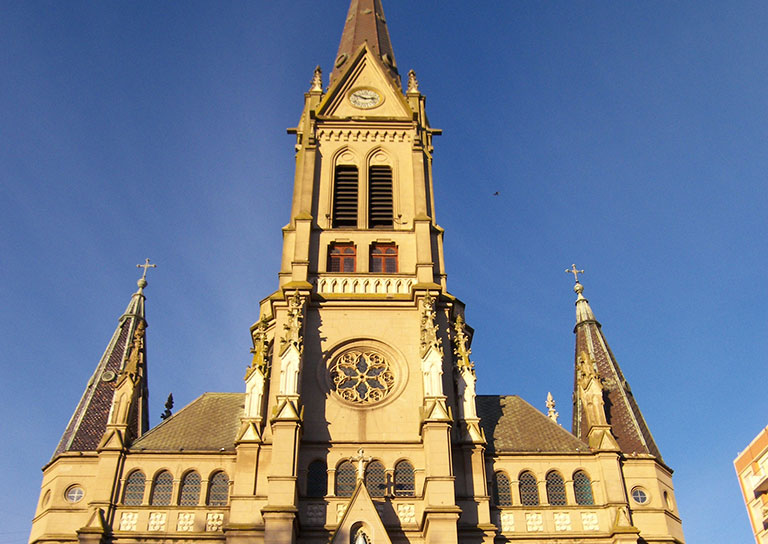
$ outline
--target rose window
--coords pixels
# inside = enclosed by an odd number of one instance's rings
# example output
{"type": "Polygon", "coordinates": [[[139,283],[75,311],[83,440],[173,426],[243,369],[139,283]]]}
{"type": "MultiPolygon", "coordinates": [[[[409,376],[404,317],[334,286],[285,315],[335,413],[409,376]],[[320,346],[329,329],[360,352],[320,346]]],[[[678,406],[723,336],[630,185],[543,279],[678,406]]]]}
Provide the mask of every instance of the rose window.
{"type": "Polygon", "coordinates": [[[335,391],[346,401],[362,404],[375,403],[385,398],[392,390],[395,379],[389,364],[382,354],[374,351],[360,351],[352,350],[344,353],[337,358],[330,367],[331,378],[335,391]]]}

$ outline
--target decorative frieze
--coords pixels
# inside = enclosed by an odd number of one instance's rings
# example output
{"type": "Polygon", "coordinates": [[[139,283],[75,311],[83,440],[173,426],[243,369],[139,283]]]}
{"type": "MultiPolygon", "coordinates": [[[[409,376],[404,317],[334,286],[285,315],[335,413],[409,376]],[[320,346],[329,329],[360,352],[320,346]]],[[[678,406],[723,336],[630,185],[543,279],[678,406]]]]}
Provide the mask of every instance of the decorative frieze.
{"type": "Polygon", "coordinates": [[[136,531],[137,528],[138,514],[137,512],[123,512],[121,516],[119,528],[120,531],[136,531]]]}
{"type": "Polygon", "coordinates": [[[526,527],[528,532],[544,532],[543,516],[541,513],[526,513],[526,527]]]}
{"type": "Polygon", "coordinates": [[[165,531],[167,518],[167,513],[163,512],[151,512],[149,516],[148,527],[147,526],[148,531],[165,531]]]}
{"type": "Polygon", "coordinates": [[[342,130],[322,129],[317,132],[317,138],[319,141],[334,142],[407,142],[411,140],[410,134],[404,130],[400,131],[390,130],[365,130],[361,129],[353,130],[342,130]]]}
{"type": "Polygon", "coordinates": [[[217,532],[222,530],[224,515],[223,513],[208,513],[206,521],[206,532],[217,532]]]}
{"type": "Polygon", "coordinates": [[[502,532],[504,533],[515,532],[515,524],[514,513],[506,511],[501,511],[499,518],[499,525],[502,532]]]}
{"type": "Polygon", "coordinates": [[[401,524],[416,524],[415,505],[410,503],[398,503],[397,506],[397,513],[401,524]]]}
{"type": "Polygon", "coordinates": [[[321,277],[316,280],[317,292],[321,294],[360,294],[373,295],[377,294],[384,295],[409,294],[414,283],[414,278],[401,278],[366,276],[364,277],[359,276],[355,277],[333,276],[331,277],[321,277]]]}
{"type": "Polygon", "coordinates": [[[599,525],[598,516],[596,512],[581,512],[582,529],[585,531],[599,531],[599,525]]]}
{"type": "Polygon", "coordinates": [[[572,527],[570,513],[564,512],[555,512],[554,515],[555,531],[571,531],[572,527]]]}
{"type": "Polygon", "coordinates": [[[178,514],[177,525],[177,532],[190,532],[194,531],[195,513],[191,512],[182,512],[178,514]]]}

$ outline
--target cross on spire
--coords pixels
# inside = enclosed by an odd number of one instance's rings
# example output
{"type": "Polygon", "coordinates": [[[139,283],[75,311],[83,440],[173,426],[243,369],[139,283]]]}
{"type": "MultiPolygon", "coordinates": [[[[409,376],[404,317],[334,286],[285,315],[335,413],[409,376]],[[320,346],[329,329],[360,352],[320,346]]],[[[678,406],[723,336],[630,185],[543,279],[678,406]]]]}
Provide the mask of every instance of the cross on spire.
{"type": "Polygon", "coordinates": [[[578,275],[583,273],[586,271],[577,269],[575,264],[572,264],[572,265],[571,269],[566,269],[565,271],[566,273],[570,273],[574,275],[575,281],[578,285],[579,282],[580,284],[578,275]]]}
{"type": "Polygon", "coordinates": [[[147,284],[146,278],[147,272],[149,268],[155,268],[158,266],[155,264],[150,264],[150,259],[147,257],[144,264],[136,264],[137,268],[143,268],[143,272],[142,276],[137,283],[141,291],[147,284]]]}

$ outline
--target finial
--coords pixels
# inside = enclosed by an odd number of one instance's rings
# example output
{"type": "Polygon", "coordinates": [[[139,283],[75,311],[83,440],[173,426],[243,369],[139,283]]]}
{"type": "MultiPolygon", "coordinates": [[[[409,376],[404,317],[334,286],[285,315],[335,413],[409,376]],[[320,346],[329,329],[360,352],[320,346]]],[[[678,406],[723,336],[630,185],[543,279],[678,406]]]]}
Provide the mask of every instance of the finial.
{"type": "Polygon", "coordinates": [[[418,89],[419,84],[414,70],[410,70],[408,73],[408,82],[407,93],[419,93],[419,87],[418,89]]]}
{"type": "Polygon", "coordinates": [[[166,407],[164,411],[161,415],[161,421],[171,417],[174,404],[173,396],[170,392],[164,407],[166,407]]]}
{"type": "Polygon", "coordinates": [[[140,290],[147,286],[146,276],[148,268],[155,268],[158,266],[155,264],[150,264],[150,259],[147,257],[144,264],[136,264],[137,268],[144,268],[143,273],[141,278],[136,282],[140,290]]]}
{"type": "Polygon", "coordinates": [[[547,397],[546,406],[548,409],[548,417],[557,424],[558,421],[559,413],[555,409],[556,404],[552,395],[551,392],[548,392],[547,397]]]}
{"type": "Polygon", "coordinates": [[[315,68],[314,72],[311,85],[310,92],[322,92],[322,71],[319,65],[315,68]]]}
{"type": "MultiPolygon", "coordinates": [[[[575,264],[572,264],[572,265],[571,269],[566,269],[565,272],[568,273],[573,274],[575,279],[575,282],[578,286],[579,282],[580,284],[578,275],[583,273],[586,271],[577,269],[575,264]]],[[[576,288],[573,289],[576,290],[576,288]]]]}

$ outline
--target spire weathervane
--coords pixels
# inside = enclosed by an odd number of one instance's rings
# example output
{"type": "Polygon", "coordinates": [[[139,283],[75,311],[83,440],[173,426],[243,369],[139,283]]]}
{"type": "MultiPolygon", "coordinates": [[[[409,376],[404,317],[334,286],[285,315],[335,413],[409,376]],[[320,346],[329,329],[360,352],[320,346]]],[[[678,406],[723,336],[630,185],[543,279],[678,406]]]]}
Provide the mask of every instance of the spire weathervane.
{"type": "Polygon", "coordinates": [[[578,275],[583,273],[586,271],[577,269],[575,264],[572,264],[572,265],[571,269],[566,269],[565,272],[573,274],[575,279],[575,283],[580,284],[578,275]]]}

